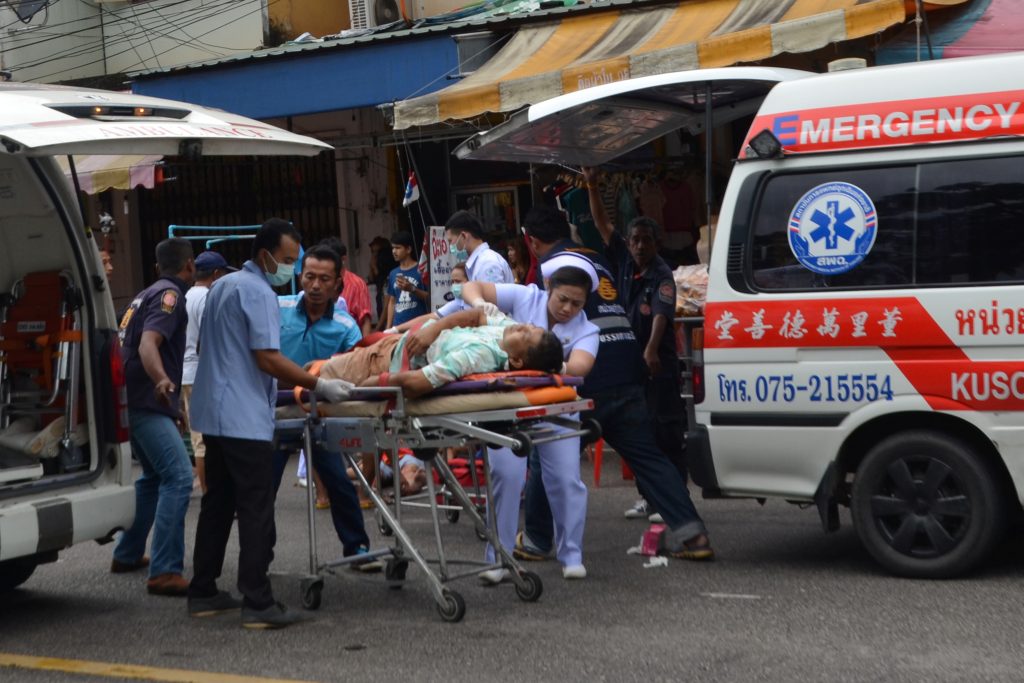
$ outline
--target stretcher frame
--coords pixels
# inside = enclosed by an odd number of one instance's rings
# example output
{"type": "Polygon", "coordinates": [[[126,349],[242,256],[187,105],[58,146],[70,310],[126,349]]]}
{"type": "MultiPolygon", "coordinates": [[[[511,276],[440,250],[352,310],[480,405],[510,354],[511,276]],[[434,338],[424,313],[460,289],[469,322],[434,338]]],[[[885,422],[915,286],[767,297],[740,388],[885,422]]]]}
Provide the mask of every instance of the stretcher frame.
{"type": "MultiPolygon", "coordinates": [[[[352,399],[389,399],[394,407],[382,417],[328,417],[319,415],[315,397],[310,395],[309,413],[304,417],[276,419],[276,437],[301,435],[306,452],[311,455],[315,445],[340,454],[346,466],[351,467],[373,503],[381,533],[396,540],[391,546],[358,555],[320,563],[316,544],[315,497],[312,486],[307,487],[307,515],[309,546],[308,574],[300,576],[302,607],[312,610],[320,607],[325,574],[341,566],[376,559],[385,560],[385,579],[391,588],[401,588],[410,562],[421,569],[441,617],[448,622],[460,622],[465,615],[465,600],[447,584],[492,569],[507,569],[518,597],[526,603],[538,600],[544,588],[539,575],[525,569],[498,541],[494,508],[488,505],[486,521],[477,506],[437,450],[446,448],[481,445],[510,448],[519,457],[526,457],[535,445],[572,437],[598,438],[601,430],[595,421],[584,422],[567,416],[592,409],[593,403],[589,398],[544,405],[430,416],[408,416],[405,399],[399,387],[360,388],[352,399]],[[424,463],[428,503],[418,505],[430,510],[437,553],[435,559],[424,556],[401,524],[402,499],[396,459],[392,502],[385,501],[380,485],[380,460],[382,450],[397,454],[399,447],[411,448],[424,463]],[[495,548],[496,562],[451,559],[445,556],[439,511],[465,513],[476,527],[477,535],[495,548]],[[375,453],[375,485],[371,485],[356,462],[356,455],[369,452],[375,453]],[[442,489],[458,506],[437,503],[439,490],[433,476],[435,468],[440,477],[442,489]],[[470,570],[452,571],[458,565],[471,566],[470,570]],[[555,423],[567,431],[554,431],[550,425],[555,423]]],[[[493,499],[487,448],[483,448],[485,500],[493,499]]]]}

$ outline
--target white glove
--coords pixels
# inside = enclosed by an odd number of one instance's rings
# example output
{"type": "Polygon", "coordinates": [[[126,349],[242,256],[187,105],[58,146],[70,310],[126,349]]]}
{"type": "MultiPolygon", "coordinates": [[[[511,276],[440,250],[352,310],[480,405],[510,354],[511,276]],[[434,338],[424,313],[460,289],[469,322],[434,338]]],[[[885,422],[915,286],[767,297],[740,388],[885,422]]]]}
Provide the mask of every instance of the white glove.
{"type": "Polygon", "coordinates": [[[398,329],[395,327],[390,327],[382,331],[385,334],[394,334],[398,333],[398,329]]]}
{"type": "Polygon", "coordinates": [[[501,312],[499,308],[494,304],[481,299],[479,299],[471,304],[475,308],[483,311],[487,317],[498,316],[501,312]]]}
{"type": "Polygon", "coordinates": [[[323,398],[332,403],[336,403],[348,400],[351,393],[355,388],[355,385],[347,381],[340,379],[330,379],[318,378],[315,388],[315,392],[323,398]]]}

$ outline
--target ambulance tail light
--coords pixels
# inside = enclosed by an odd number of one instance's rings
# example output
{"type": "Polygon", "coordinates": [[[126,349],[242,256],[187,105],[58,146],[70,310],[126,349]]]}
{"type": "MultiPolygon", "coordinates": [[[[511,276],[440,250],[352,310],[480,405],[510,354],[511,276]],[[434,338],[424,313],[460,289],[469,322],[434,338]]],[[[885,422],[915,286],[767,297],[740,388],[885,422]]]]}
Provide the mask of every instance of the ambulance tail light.
{"type": "Polygon", "coordinates": [[[128,442],[130,438],[127,391],[124,366],[119,342],[115,334],[107,345],[107,360],[110,376],[110,405],[112,412],[112,421],[107,423],[113,426],[110,435],[116,443],[128,442]]]}
{"type": "Polygon", "coordinates": [[[703,403],[705,396],[704,363],[703,361],[704,339],[704,332],[703,328],[697,328],[692,331],[691,339],[692,357],[691,374],[692,372],[692,386],[693,400],[695,404],[703,403]]]}

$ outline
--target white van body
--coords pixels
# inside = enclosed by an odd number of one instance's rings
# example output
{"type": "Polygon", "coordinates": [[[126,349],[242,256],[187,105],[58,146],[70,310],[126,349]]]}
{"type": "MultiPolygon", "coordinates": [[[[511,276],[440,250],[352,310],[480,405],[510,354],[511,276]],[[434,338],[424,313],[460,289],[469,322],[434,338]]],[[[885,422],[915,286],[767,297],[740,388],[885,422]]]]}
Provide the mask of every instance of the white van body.
{"type": "Polygon", "coordinates": [[[134,513],[134,492],[128,436],[127,413],[115,314],[96,243],[83,221],[74,190],[53,157],[74,154],[119,154],[315,155],[330,146],[250,119],[177,102],[103,91],[4,82],[0,87],[0,319],[8,332],[0,344],[0,392],[0,437],[10,437],[0,442],[0,593],[24,582],[38,564],[55,560],[58,551],[85,540],[106,540],[131,524],[134,513]],[[77,371],[68,372],[69,390],[61,390],[56,406],[11,410],[20,399],[23,387],[2,382],[19,372],[13,359],[22,345],[38,343],[32,339],[17,341],[15,332],[43,330],[44,321],[11,322],[25,296],[26,278],[39,273],[59,273],[69,301],[78,301],[69,315],[76,330],[65,358],[77,371]],[[40,456],[12,434],[12,422],[32,423],[35,412],[60,421],[61,405],[72,399],[75,406],[76,440],[49,444],[50,456],[40,456]]]}
{"type": "MultiPolygon", "coordinates": [[[[894,574],[946,578],[972,569],[991,551],[1024,494],[1024,53],[818,74],[780,73],[761,104],[724,196],[712,254],[704,325],[703,380],[705,395],[688,439],[692,477],[709,495],[783,499],[816,504],[828,529],[838,528],[837,505],[850,505],[855,526],[867,550],[894,574]]],[[[612,93],[603,101],[596,88],[546,102],[544,115],[514,130],[522,148],[532,125],[552,141],[560,119],[570,119],[587,107],[607,119],[604,103],[627,109],[647,92],[612,93]]],[[[716,93],[723,76],[684,71],[677,84],[716,93]]],[[[600,140],[596,126],[575,136],[600,140]]],[[[465,144],[461,156],[484,157],[465,144]]],[[[652,138],[636,135],[633,148],[652,138]]]]}

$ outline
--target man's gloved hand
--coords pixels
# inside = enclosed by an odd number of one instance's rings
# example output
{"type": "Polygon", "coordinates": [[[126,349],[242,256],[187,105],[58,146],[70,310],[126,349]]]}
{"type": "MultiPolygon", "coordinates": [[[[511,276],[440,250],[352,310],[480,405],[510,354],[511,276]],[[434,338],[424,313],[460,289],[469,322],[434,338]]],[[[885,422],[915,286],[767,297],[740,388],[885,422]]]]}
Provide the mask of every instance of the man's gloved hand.
{"type": "Polygon", "coordinates": [[[477,309],[481,310],[489,317],[495,316],[501,313],[500,309],[495,304],[488,302],[481,298],[473,302],[472,301],[472,306],[477,309]]]}
{"type": "Polygon", "coordinates": [[[351,392],[355,389],[355,385],[344,380],[338,379],[329,379],[319,378],[315,387],[315,392],[321,397],[332,403],[342,402],[349,399],[351,392]]]}

